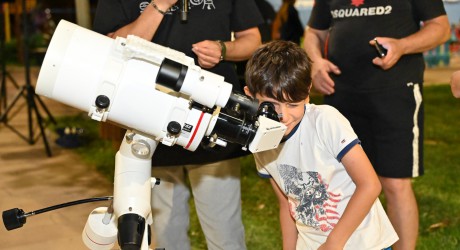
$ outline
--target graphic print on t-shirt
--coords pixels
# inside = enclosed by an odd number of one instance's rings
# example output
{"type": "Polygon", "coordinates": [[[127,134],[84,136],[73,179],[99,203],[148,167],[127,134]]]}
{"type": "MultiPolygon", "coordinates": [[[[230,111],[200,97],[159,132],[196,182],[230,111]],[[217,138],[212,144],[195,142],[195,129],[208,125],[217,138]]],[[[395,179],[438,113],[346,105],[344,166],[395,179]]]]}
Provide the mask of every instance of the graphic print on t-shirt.
{"type": "MultiPolygon", "coordinates": [[[[216,9],[215,5],[214,4],[214,0],[189,0],[189,9],[191,9],[193,7],[200,7],[205,10],[211,10],[216,9]]],[[[139,4],[140,13],[142,13],[146,7],[150,4],[150,1],[144,1],[139,4]]],[[[179,8],[178,4],[177,4],[173,6],[165,13],[167,14],[171,14],[176,11],[180,9],[179,8]]]]}
{"type": "Polygon", "coordinates": [[[358,7],[363,4],[364,4],[364,0],[351,0],[351,4],[354,6],[358,7]]]}
{"type": "Polygon", "coordinates": [[[340,218],[340,215],[337,211],[337,203],[342,199],[342,195],[332,193],[327,190],[329,185],[323,181],[321,176],[318,172],[310,171],[303,172],[292,166],[284,164],[278,165],[278,170],[283,183],[284,183],[284,191],[288,198],[291,215],[297,221],[321,231],[326,232],[332,230],[340,218]]]}
{"type": "Polygon", "coordinates": [[[392,12],[393,6],[388,4],[384,5],[375,5],[375,1],[371,7],[371,4],[366,7],[360,6],[365,4],[365,0],[350,0],[350,6],[348,7],[342,6],[336,9],[332,8],[330,13],[334,19],[341,18],[362,17],[367,16],[371,16],[390,15],[392,12]]]}
{"type": "Polygon", "coordinates": [[[209,9],[207,10],[215,9],[214,0],[190,0],[190,3],[191,7],[194,6],[202,5],[202,9],[209,9]]]}

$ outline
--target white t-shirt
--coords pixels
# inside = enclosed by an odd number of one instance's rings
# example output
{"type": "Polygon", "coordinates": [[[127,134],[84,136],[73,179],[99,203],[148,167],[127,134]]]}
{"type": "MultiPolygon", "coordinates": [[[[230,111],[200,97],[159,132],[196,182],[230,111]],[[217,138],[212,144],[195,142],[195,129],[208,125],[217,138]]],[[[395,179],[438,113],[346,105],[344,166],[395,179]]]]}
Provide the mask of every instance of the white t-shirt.
{"type": "MultiPolygon", "coordinates": [[[[356,186],[340,161],[345,154],[354,146],[360,143],[348,120],[333,107],[325,105],[306,104],[305,113],[301,122],[290,134],[285,142],[275,149],[254,154],[259,175],[273,178],[288,198],[290,206],[291,214],[295,220],[299,235],[297,243],[297,249],[316,249],[326,241],[328,235],[337,223],[355,190],[356,186]]],[[[379,250],[391,246],[398,238],[379,200],[377,198],[367,216],[349,239],[344,249],[357,250],[379,250]]]]}

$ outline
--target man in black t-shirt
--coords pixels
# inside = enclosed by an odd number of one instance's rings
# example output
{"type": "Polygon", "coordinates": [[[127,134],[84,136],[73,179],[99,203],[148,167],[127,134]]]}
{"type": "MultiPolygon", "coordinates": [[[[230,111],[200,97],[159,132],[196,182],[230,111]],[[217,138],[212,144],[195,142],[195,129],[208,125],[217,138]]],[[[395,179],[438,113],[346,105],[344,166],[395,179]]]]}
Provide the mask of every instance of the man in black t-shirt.
{"type": "MultiPolygon", "coordinates": [[[[225,81],[232,84],[237,92],[240,88],[234,62],[248,59],[251,54],[262,42],[257,26],[263,22],[262,18],[253,0],[204,0],[198,1],[190,0],[188,18],[187,22],[181,22],[179,14],[180,0],[127,0],[123,1],[99,0],[94,23],[94,31],[114,37],[132,34],[182,52],[195,59],[196,64],[207,70],[225,77],[225,81]]],[[[240,146],[233,144],[211,151],[199,147],[194,153],[177,146],[168,147],[160,144],[153,155],[153,167],[152,174],[162,180],[161,184],[152,189],[152,207],[155,245],[170,250],[176,249],[183,250],[190,249],[188,234],[189,218],[188,203],[190,192],[186,184],[188,180],[192,189],[198,216],[207,241],[207,249],[246,249],[241,215],[240,176],[240,165],[238,157],[247,154],[240,146]]]]}
{"type": "Polygon", "coordinates": [[[320,93],[325,94],[325,103],[334,106],[347,117],[356,132],[380,179],[386,200],[388,215],[400,239],[394,246],[395,250],[414,250],[418,233],[418,209],[410,178],[423,175],[423,105],[422,98],[424,63],[422,52],[435,47],[449,39],[449,23],[441,0],[374,0],[370,1],[336,0],[316,0],[305,33],[304,46],[313,61],[312,72],[313,85],[320,93]],[[387,52],[377,55],[376,40],[384,47],[379,50],[387,52]]]}

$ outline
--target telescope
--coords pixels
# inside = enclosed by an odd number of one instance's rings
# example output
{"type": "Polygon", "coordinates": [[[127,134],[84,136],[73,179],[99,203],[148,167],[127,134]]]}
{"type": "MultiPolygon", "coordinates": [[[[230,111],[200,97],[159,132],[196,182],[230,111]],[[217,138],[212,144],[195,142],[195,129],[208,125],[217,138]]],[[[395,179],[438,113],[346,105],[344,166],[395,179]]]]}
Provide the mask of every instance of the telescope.
{"type": "MultiPolygon", "coordinates": [[[[56,29],[46,53],[39,75],[36,87],[36,93],[86,112],[93,119],[100,122],[111,122],[128,129],[115,158],[114,192],[112,204],[108,207],[99,207],[91,212],[82,234],[83,243],[90,249],[111,249],[117,240],[121,249],[150,249],[150,226],[153,220],[150,206],[151,190],[154,186],[159,184],[159,180],[151,176],[151,161],[158,143],[170,146],[178,145],[191,152],[204,143],[208,147],[225,147],[229,142],[241,145],[242,150],[248,150],[253,153],[277,148],[287,128],[278,121],[275,109],[270,103],[260,103],[244,95],[234,92],[231,84],[225,82],[224,77],[202,69],[194,63],[194,59],[180,52],[131,35],[126,38],[118,37],[114,39],[86,29],[62,19],[56,29]]],[[[20,227],[24,224],[28,215],[17,209],[8,213],[10,225],[6,225],[8,230],[20,227]]]]}

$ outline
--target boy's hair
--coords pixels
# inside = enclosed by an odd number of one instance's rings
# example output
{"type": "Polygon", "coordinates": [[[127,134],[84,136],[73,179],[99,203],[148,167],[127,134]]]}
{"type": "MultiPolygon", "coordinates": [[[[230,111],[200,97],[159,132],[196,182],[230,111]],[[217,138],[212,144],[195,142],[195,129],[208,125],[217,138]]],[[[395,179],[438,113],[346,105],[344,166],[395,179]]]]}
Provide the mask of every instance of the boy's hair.
{"type": "Polygon", "coordinates": [[[269,42],[257,49],[247,63],[245,75],[246,84],[251,94],[254,96],[258,94],[283,102],[299,102],[306,99],[309,95],[310,88],[312,80],[311,77],[311,61],[306,52],[296,44],[292,42],[279,40],[269,42]]]}

